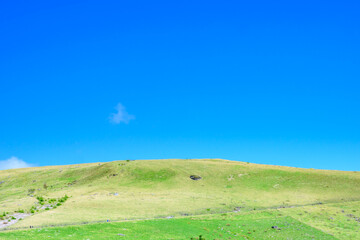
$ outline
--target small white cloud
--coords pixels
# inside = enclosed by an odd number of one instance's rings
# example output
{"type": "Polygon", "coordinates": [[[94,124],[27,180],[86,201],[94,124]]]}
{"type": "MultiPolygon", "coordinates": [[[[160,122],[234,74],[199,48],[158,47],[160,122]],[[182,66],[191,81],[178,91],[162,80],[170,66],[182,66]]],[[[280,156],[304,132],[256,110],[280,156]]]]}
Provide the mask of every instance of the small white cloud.
{"type": "Polygon", "coordinates": [[[133,115],[131,115],[126,111],[124,106],[120,103],[119,102],[115,108],[117,112],[116,113],[112,113],[110,117],[110,121],[113,123],[118,124],[122,123],[122,122],[127,124],[131,120],[135,119],[135,116],[133,115]]]}
{"type": "Polygon", "coordinates": [[[18,157],[12,157],[8,159],[0,161],[0,170],[12,169],[17,168],[23,168],[32,167],[32,165],[27,163],[26,162],[22,160],[17,158],[18,157]]]}

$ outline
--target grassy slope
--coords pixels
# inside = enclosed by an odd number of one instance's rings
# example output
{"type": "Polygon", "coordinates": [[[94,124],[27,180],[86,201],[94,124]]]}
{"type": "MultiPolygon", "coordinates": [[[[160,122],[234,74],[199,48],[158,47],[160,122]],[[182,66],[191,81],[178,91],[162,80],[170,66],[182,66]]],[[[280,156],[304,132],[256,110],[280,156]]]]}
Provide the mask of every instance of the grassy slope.
{"type": "Polygon", "coordinates": [[[271,238],[276,239],[330,239],[336,239],[336,238],[317,229],[302,223],[290,217],[276,217],[267,212],[259,212],[259,213],[248,215],[229,215],[225,216],[219,215],[209,217],[205,217],[170,219],[152,220],[132,222],[110,223],[92,224],[90,225],[65,227],[59,228],[37,229],[25,231],[20,231],[0,233],[0,239],[35,239],[39,240],[44,239],[109,239],[141,239],[145,240],[152,239],[174,239],[189,239],[197,237],[201,234],[206,240],[215,239],[267,239],[271,238]],[[272,229],[275,224],[280,230],[272,229]]]}
{"type": "MultiPolygon", "coordinates": [[[[6,181],[0,185],[0,212],[5,211],[11,212],[18,209],[28,209],[37,202],[36,198],[28,196],[28,189],[36,189],[34,196],[59,197],[66,194],[72,197],[62,206],[48,211],[41,211],[17,223],[14,227],[34,225],[34,226],[110,219],[139,218],[200,213],[208,213],[226,210],[232,210],[236,207],[242,207],[242,211],[277,206],[289,206],[307,204],[317,202],[341,202],[360,199],[360,174],[356,172],[327,171],[271,166],[221,160],[186,160],[122,161],[64,166],[34,168],[0,171],[0,181],[6,181]],[[204,177],[199,181],[193,181],[189,177],[192,173],[204,177]],[[48,187],[45,191],[43,186],[45,182],[48,187]]],[[[317,225],[308,219],[307,223],[325,230],[327,226],[317,225]]],[[[299,214],[289,212],[296,218],[299,214]]]]}

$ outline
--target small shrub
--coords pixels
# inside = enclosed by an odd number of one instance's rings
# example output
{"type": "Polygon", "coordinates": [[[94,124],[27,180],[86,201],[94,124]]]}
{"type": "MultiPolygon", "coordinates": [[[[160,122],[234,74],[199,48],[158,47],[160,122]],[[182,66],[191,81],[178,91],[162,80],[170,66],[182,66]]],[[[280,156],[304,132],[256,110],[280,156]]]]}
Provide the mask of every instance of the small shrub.
{"type": "Polygon", "coordinates": [[[41,196],[37,196],[36,198],[39,202],[43,202],[44,200],[45,199],[41,196]]]}
{"type": "Polygon", "coordinates": [[[65,194],[65,196],[61,198],[60,197],[58,201],[61,202],[65,202],[69,197],[65,194]]]}
{"type": "Polygon", "coordinates": [[[204,240],[206,239],[201,236],[203,235],[199,235],[199,237],[197,238],[190,238],[190,240],[204,240]]]}
{"type": "Polygon", "coordinates": [[[35,191],[35,189],[28,189],[28,194],[33,194],[35,191]]]}
{"type": "Polygon", "coordinates": [[[45,210],[50,210],[50,208],[48,207],[46,207],[45,210]]]}

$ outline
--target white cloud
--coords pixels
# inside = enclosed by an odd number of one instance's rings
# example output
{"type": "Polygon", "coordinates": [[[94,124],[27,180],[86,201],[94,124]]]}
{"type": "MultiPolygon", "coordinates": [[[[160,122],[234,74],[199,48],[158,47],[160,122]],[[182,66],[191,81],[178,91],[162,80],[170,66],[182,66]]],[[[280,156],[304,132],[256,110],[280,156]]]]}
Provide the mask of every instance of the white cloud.
{"type": "Polygon", "coordinates": [[[110,121],[113,123],[118,124],[122,123],[122,122],[127,124],[131,120],[135,119],[135,116],[133,115],[131,115],[126,111],[124,106],[120,103],[119,102],[115,108],[117,112],[116,113],[112,113],[110,117],[110,121]]]}
{"type": "Polygon", "coordinates": [[[26,162],[22,160],[17,158],[18,157],[12,157],[8,159],[0,161],[0,170],[10,169],[19,168],[23,168],[32,167],[32,165],[27,163],[26,162]]]}

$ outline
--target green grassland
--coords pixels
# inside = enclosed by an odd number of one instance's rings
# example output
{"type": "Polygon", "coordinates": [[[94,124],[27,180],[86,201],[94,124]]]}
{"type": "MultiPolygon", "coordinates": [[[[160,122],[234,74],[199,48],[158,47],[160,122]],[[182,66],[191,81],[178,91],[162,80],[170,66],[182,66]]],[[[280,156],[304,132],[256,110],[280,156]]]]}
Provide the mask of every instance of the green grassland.
{"type": "Polygon", "coordinates": [[[92,240],[103,239],[196,239],[200,235],[205,239],[309,239],[360,239],[360,226],[358,221],[353,217],[355,213],[359,213],[360,202],[349,202],[351,203],[311,205],[304,207],[285,208],[262,210],[254,210],[243,212],[220,214],[214,214],[166,219],[114,222],[72,226],[34,229],[29,230],[0,232],[0,239],[75,239],[87,239],[92,240]]]}
{"type": "Polygon", "coordinates": [[[189,239],[199,237],[199,235],[206,239],[262,239],[266,238],[283,239],[336,239],[336,238],[319,230],[302,223],[290,217],[275,217],[265,213],[258,213],[254,216],[248,215],[240,216],[215,216],[210,219],[206,217],[172,219],[152,220],[131,222],[111,223],[105,223],[57,228],[38,229],[25,231],[17,231],[4,233],[0,233],[0,238],[7,239],[20,239],[24,238],[31,239],[112,239],[189,239]],[[271,227],[275,225],[277,229],[271,227]]]}
{"type": "Polygon", "coordinates": [[[86,225],[1,232],[0,239],[20,239],[25,236],[31,239],[181,239],[189,239],[201,234],[208,239],[261,239],[265,238],[284,239],[360,239],[359,229],[360,203],[360,172],[330,171],[263,165],[217,159],[171,159],[169,160],[117,161],[106,163],[99,163],[6,170],[0,172],[0,213],[5,212],[9,216],[15,211],[23,211],[31,215],[7,228],[45,227],[51,225],[80,224],[87,222],[104,222],[108,219],[113,222],[86,225]],[[116,222],[115,221],[147,218],[152,220],[116,222]],[[197,181],[191,180],[189,175],[198,175],[203,178],[197,181]],[[171,215],[172,219],[155,219],[171,215]],[[274,225],[280,226],[281,230],[271,229],[274,225]],[[70,197],[65,201],[61,201],[65,195],[70,197]],[[44,198],[43,202],[39,201],[39,197],[44,198]],[[227,231],[220,232],[221,227],[227,231]],[[45,210],[42,206],[50,206],[45,210]],[[230,212],[225,215],[219,213],[230,212]],[[126,228],[126,232],[119,231],[126,228]]]}

